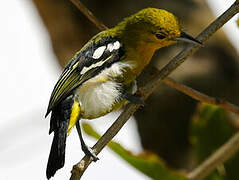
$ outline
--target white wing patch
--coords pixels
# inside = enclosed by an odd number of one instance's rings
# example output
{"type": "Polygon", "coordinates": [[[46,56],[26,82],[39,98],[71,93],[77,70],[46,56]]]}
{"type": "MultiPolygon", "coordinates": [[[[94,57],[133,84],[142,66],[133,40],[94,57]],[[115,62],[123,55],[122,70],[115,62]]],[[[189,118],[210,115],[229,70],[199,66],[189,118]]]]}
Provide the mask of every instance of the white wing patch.
{"type": "Polygon", "coordinates": [[[106,46],[102,46],[98,48],[94,51],[93,57],[92,55],[93,59],[99,59],[103,54],[106,48],[106,46]]]}
{"type": "Polygon", "coordinates": [[[108,49],[111,53],[114,49],[115,50],[119,49],[121,45],[119,41],[117,41],[113,43],[109,43],[107,46],[107,51],[108,49]]]}
{"type": "Polygon", "coordinates": [[[92,66],[86,67],[85,67],[81,70],[80,74],[84,74],[85,73],[89,70],[96,67],[102,66],[105,62],[106,61],[109,59],[105,59],[104,61],[100,61],[96,63],[91,65],[92,66]]]}
{"type": "Polygon", "coordinates": [[[102,46],[96,49],[94,52],[92,57],[94,58],[92,59],[98,59],[102,56],[106,49],[110,51],[111,53],[113,50],[117,50],[119,49],[121,45],[119,41],[114,41],[116,42],[110,43],[107,45],[107,49],[106,46],[102,46]]]}
{"type": "Polygon", "coordinates": [[[115,50],[119,49],[121,45],[119,41],[116,41],[116,43],[115,41],[113,45],[115,50]]]}
{"type": "MultiPolygon", "coordinates": [[[[118,50],[121,46],[120,42],[118,41],[114,41],[116,42],[110,43],[108,44],[106,48],[106,46],[102,46],[96,49],[93,54],[92,58],[94,59],[98,59],[103,55],[106,50],[109,50],[107,51],[112,52],[114,50],[118,50]]],[[[102,66],[108,59],[107,58],[100,61],[95,63],[88,67],[84,67],[81,71],[80,74],[84,74],[85,73],[89,70],[96,67],[102,66]]]]}
{"type": "Polygon", "coordinates": [[[109,43],[107,46],[107,51],[108,49],[111,53],[114,49],[114,47],[113,43],[109,43]]]}

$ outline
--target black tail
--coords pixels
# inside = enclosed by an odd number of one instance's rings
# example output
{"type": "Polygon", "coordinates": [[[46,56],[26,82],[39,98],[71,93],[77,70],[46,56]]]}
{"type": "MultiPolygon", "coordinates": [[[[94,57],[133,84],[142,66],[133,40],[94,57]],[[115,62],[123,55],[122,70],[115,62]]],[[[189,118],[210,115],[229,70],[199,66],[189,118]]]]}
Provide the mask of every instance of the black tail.
{"type": "Polygon", "coordinates": [[[46,173],[47,178],[50,179],[55,174],[57,170],[63,167],[65,162],[65,153],[67,130],[68,124],[67,124],[63,122],[60,129],[54,132],[54,136],[48,161],[46,173]]]}
{"type": "Polygon", "coordinates": [[[73,103],[73,100],[71,96],[63,101],[52,110],[50,129],[49,134],[54,131],[54,136],[48,161],[46,173],[47,178],[49,179],[54,176],[57,170],[63,167],[65,162],[65,155],[66,141],[68,125],[71,112],[71,108],[73,103]]]}

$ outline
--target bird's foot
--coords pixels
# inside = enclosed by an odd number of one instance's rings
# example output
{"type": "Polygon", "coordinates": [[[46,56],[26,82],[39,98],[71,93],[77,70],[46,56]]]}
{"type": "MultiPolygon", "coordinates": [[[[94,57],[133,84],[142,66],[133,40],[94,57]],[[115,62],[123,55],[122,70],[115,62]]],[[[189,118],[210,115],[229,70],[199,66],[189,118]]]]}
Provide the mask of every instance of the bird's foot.
{"type": "Polygon", "coordinates": [[[85,145],[85,146],[82,147],[83,152],[87,155],[88,155],[92,157],[94,162],[96,162],[98,159],[99,161],[99,159],[93,151],[92,148],[89,147],[85,145]]]}
{"type": "Polygon", "coordinates": [[[143,106],[145,105],[145,102],[142,100],[141,100],[139,96],[133,94],[125,93],[121,96],[130,102],[137,104],[139,104],[143,106]]]}

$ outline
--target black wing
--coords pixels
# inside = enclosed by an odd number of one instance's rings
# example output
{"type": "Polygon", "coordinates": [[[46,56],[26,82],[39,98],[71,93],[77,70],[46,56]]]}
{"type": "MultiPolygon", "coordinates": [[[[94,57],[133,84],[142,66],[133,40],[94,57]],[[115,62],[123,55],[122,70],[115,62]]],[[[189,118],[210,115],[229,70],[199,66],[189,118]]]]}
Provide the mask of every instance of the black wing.
{"type": "Polygon", "coordinates": [[[84,46],[80,52],[75,55],[64,69],[58,81],[55,86],[51,95],[46,115],[47,116],[54,107],[61,101],[71,94],[73,90],[89,79],[95,76],[100,73],[103,69],[110,67],[114,63],[121,60],[124,56],[124,52],[122,44],[115,38],[111,37],[108,37],[96,42],[94,40],[84,46]]]}

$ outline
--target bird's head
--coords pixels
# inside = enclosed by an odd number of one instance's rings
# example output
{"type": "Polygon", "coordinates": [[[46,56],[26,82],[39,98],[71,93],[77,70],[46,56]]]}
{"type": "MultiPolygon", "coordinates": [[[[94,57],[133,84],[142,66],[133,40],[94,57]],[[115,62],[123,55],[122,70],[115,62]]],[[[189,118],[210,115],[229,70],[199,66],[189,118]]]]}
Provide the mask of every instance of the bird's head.
{"type": "Polygon", "coordinates": [[[125,41],[129,42],[133,45],[141,45],[146,46],[148,45],[157,49],[170,45],[178,41],[188,41],[186,42],[201,44],[200,42],[189,35],[182,31],[177,18],[171,13],[165,10],[153,8],[146,8],[129,17],[124,19],[116,28],[122,29],[121,34],[122,38],[125,38],[125,41]]]}

